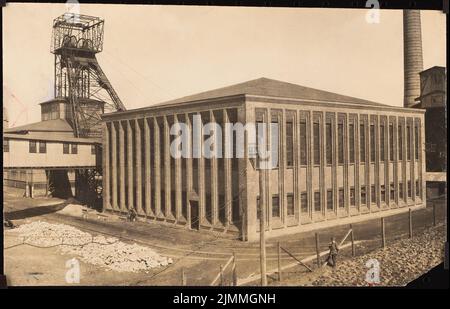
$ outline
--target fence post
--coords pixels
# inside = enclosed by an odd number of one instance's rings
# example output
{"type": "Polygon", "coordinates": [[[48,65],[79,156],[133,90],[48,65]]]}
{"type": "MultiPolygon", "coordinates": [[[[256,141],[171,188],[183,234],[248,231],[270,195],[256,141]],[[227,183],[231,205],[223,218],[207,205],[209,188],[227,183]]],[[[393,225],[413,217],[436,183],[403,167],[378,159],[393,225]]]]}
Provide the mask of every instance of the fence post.
{"type": "Polygon", "coordinates": [[[318,233],[315,233],[316,250],[317,260],[317,265],[320,269],[321,265],[320,256],[319,241],[319,237],[318,233]]]}
{"type": "Polygon", "coordinates": [[[181,271],[181,285],[184,286],[186,285],[186,280],[184,268],[182,268],[181,271]]]}
{"type": "Polygon", "coordinates": [[[354,232],[353,227],[354,226],[350,225],[351,232],[350,237],[351,237],[351,241],[352,257],[356,256],[355,255],[355,251],[354,238],[354,232]]]}
{"type": "Polygon", "coordinates": [[[223,286],[224,284],[223,268],[223,265],[220,265],[220,286],[223,286]]]}
{"type": "Polygon", "coordinates": [[[236,261],[236,254],[237,253],[233,252],[233,264],[232,268],[233,266],[232,272],[233,270],[233,285],[236,286],[237,286],[237,278],[236,261]]]}
{"type": "Polygon", "coordinates": [[[412,218],[412,210],[410,207],[409,212],[409,238],[412,238],[413,234],[412,218]]]}
{"type": "Polygon", "coordinates": [[[278,281],[280,281],[280,283],[282,279],[281,270],[281,249],[279,240],[277,244],[278,246],[278,281]]]}
{"type": "Polygon", "coordinates": [[[436,226],[437,221],[436,218],[436,203],[433,202],[433,226],[436,226]]]}
{"type": "Polygon", "coordinates": [[[386,246],[385,228],[385,219],[383,216],[381,219],[381,228],[382,244],[382,248],[385,248],[386,246]]]}

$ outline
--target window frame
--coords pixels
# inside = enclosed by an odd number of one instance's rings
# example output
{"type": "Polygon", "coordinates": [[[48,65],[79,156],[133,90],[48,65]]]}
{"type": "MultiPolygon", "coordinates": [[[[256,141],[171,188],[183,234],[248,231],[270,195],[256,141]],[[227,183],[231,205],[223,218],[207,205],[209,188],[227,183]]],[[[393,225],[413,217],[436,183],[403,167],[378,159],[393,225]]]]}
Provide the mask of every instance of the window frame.
{"type": "Polygon", "coordinates": [[[29,153],[37,153],[37,141],[31,140],[29,140],[29,153]]]}

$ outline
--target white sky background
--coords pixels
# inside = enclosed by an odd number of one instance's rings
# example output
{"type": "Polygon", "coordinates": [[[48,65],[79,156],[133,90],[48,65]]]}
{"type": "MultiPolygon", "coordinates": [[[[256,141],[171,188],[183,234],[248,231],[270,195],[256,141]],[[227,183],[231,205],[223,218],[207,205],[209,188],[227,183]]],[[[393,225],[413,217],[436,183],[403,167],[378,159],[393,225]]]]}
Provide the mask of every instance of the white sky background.
{"type": "MultiPolygon", "coordinates": [[[[187,95],[262,77],[271,78],[396,106],[403,105],[403,63],[402,10],[380,10],[380,24],[368,24],[365,18],[368,10],[218,7],[110,5],[82,5],[79,13],[105,18],[104,51],[96,55],[99,62],[127,109],[142,107],[187,95]]],[[[9,127],[40,121],[39,103],[53,97],[54,56],[50,52],[52,20],[66,11],[65,4],[8,4],[3,10],[3,103],[8,108],[9,127]]],[[[445,14],[434,11],[422,11],[422,28],[424,69],[437,65],[446,67],[445,14]]]]}

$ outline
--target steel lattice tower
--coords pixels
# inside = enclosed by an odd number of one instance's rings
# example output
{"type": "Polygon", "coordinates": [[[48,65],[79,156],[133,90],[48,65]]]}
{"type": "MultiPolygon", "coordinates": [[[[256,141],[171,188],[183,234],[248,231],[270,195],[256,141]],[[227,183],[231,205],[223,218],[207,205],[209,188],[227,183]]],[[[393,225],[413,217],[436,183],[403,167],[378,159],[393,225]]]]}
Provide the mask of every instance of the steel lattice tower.
{"type": "Polygon", "coordinates": [[[101,68],[95,55],[103,50],[104,20],[97,17],[67,13],[53,20],[53,27],[51,51],[55,56],[54,75],[54,96],[67,102],[67,118],[73,127],[75,136],[80,137],[96,137],[101,136],[100,114],[107,112],[126,109],[101,68]]]}

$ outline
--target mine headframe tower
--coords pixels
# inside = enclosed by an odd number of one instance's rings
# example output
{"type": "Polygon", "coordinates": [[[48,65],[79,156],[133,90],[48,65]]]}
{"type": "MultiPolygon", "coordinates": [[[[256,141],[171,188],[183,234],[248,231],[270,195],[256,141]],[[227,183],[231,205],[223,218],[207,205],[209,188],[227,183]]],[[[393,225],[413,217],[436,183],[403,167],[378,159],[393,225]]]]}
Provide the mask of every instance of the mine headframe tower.
{"type": "Polygon", "coordinates": [[[67,102],[66,116],[73,128],[76,137],[100,137],[102,133],[101,128],[101,113],[125,110],[125,107],[97,61],[96,54],[102,51],[103,47],[104,25],[104,20],[98,17],[70,13],[66,13],[54,19],[52,36],[51,51],[55,56],[54,75],[55,73],[54,95],[56,99],[62,99],[67,102]]]}

